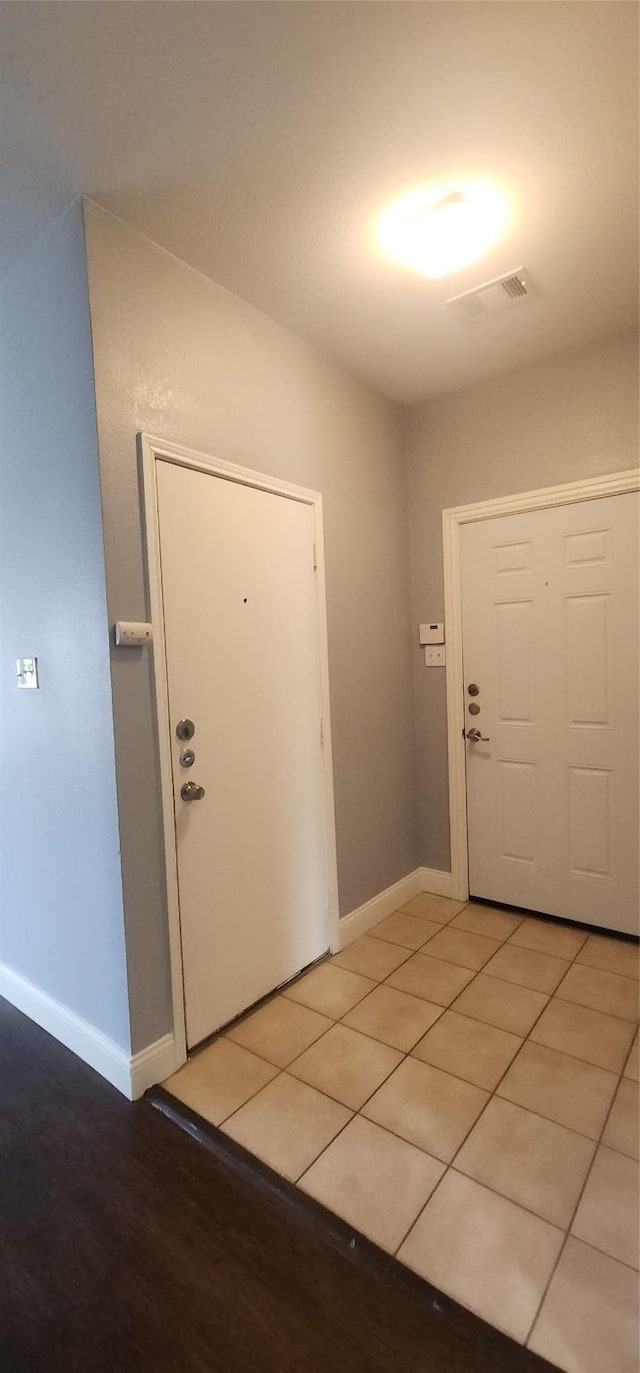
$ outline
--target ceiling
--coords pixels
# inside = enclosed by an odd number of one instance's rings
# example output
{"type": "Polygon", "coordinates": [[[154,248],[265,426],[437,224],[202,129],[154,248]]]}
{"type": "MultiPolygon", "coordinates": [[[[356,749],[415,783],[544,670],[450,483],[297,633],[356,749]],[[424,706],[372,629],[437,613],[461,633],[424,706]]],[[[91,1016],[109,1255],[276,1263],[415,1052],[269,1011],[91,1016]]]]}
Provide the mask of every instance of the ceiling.
{"type": "Polygon", "coordinates": [[[327,350],[389,397],[408,403],[458,387],[563,348],[632,329],[637,326],[638,106],[638,7],[618,0],[457,0],[280,3],[270,0],[193,3],[7,0],[0,5],[0,254],[5,265],[78,193],[87,195],[205,274],[327,350]],[[500,183],[513,198],[514,219],[506,239],[479,263],[441,281],[428,281],[380,256],[373,231],[376,214],[394,196],[425,182],[482,176],[500,183]],[[446,309],[445,298],[522,265],[530,269],[537,296],[501,316],[463,325],[446,309]]]}

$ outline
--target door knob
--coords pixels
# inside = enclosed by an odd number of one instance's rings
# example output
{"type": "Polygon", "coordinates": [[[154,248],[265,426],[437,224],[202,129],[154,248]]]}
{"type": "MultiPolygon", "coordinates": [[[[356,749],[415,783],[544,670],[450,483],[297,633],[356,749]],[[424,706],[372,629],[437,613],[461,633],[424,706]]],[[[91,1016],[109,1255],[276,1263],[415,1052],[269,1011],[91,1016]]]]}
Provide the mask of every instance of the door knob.
{"type": "Polygon", "coordinates": [[[204,787],[192,781],[186,781],[181,788],[181,796],[184,801],[197,801],[203,799],[205,795],[205,791],[204,787]]]}
{"type": "Polygon", "coordinates": [[[478,728],[472,727],[466,731],[466,737],[472,742],[489,741],[489,736],[482,736],[480,731],[478,728]]]}

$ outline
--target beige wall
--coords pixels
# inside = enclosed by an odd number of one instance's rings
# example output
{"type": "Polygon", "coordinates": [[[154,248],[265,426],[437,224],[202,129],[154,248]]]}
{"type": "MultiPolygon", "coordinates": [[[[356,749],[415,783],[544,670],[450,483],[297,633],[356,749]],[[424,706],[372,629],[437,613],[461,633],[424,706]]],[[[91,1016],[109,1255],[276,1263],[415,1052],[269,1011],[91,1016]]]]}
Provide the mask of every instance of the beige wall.
{"type": "Polygon", "coordinates": [[[638,463],[638,339],[624,338],[554,356],[541,362],[405,411],[411,576],[413,667],[416,715],[417,795],[420,863],[449,870],[448,798],[445,673],[442,669],[427,669],[417,645],[419,622],[443,618],[441,513],[444,508],[624,469],[638,463]]]}
{"type": "MultiPolygon", "coordinates": [[[[324,499],[330,671],[340,902],[345,914],[415,867],[415,802],[405,482],[398,411],[291,334],[89,203],[85,216],[95,367],[109,617],[139,619],[149,613],[145,594],[136,434],[139,429],[321,491],[324,499]]],[[[155,733],[149,658],[143,652],[111,653],[133,1046],[137,1050],[170,1029],[169,979],[155,733]]]]}

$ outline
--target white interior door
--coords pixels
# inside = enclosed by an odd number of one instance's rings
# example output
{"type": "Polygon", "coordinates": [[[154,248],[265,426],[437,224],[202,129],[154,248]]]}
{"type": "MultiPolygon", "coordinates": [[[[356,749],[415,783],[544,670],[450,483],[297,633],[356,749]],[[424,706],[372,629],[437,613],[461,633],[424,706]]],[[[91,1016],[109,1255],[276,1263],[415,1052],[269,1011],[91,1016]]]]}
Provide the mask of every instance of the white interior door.
{"type": "Polygon", "coordinates": [[[462,585],[470,890],[473,895],[623,931],[638,933],[638,497],[626,494],[465,525],[462,530],[462,585]],[[472,743],[468,729],[478,728],[483,738],[472,743]]]}
{"type": "Polygon", "coordinates": [[[191,1047],[322,954],[329,945],[328,827],[322,739],[318,612],[314,563],[314,510],[311,504],[165,461],[156,462],[161,563],[172,752],[187,1042],[191,1047]],[[196,725],[192,739],[179,740],[175,730],[184,718],[196,725]],[[204,796],[184,800],[184,784],[204,788],[204,796]]]}

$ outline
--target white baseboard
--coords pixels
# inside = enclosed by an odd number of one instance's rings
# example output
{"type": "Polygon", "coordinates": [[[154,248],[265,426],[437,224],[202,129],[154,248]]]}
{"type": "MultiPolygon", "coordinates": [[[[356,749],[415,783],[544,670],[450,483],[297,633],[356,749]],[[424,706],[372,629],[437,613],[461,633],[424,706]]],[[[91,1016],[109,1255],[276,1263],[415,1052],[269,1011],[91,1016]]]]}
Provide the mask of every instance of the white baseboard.
{"type": "Polygon", "coordinates": [[[83,1019],[6,965],[0,963],[0,994],[114,1085],[125,1095],[129,1096],[130,1080],[130,1056],[113,1041],[83,1019]]]}
{"type": "Polygon", "coordinates": [[[167,1034],[134,1055],[130,1064],[130,1091],[131,1099],[136,1100],[152,1085],[161,1082],[177,1070],[174,1034],[167,1034]]]}
{"type": "Polygon", "coordinates": [[[463,890],[459,881],[454,873],[423,867],[419,870],[421,881],[421,890],[434,894],[462,901],[468,901],[468,892],[463,890]]]}
{"type": "Polygon", "coordinates": [[[460,895],[454,874],[424,867],[420,867],[339,920],[339,948],[344,948],[365,933],[381,920],[405,904],[414,896],[423,891],[460,900],[467,900],[466,895],[460,895]]]}
{"type": "Polygon", "coordinates": [[[169,1075],[176,1068],[173,1035],[165,1036],[132,1057],[112,1040],[41,989],[6,965],[0,962],[0,995],[21,1011],[100,1074],[130,1100],[138,1097],[151,1085],[169,1075]]]}

